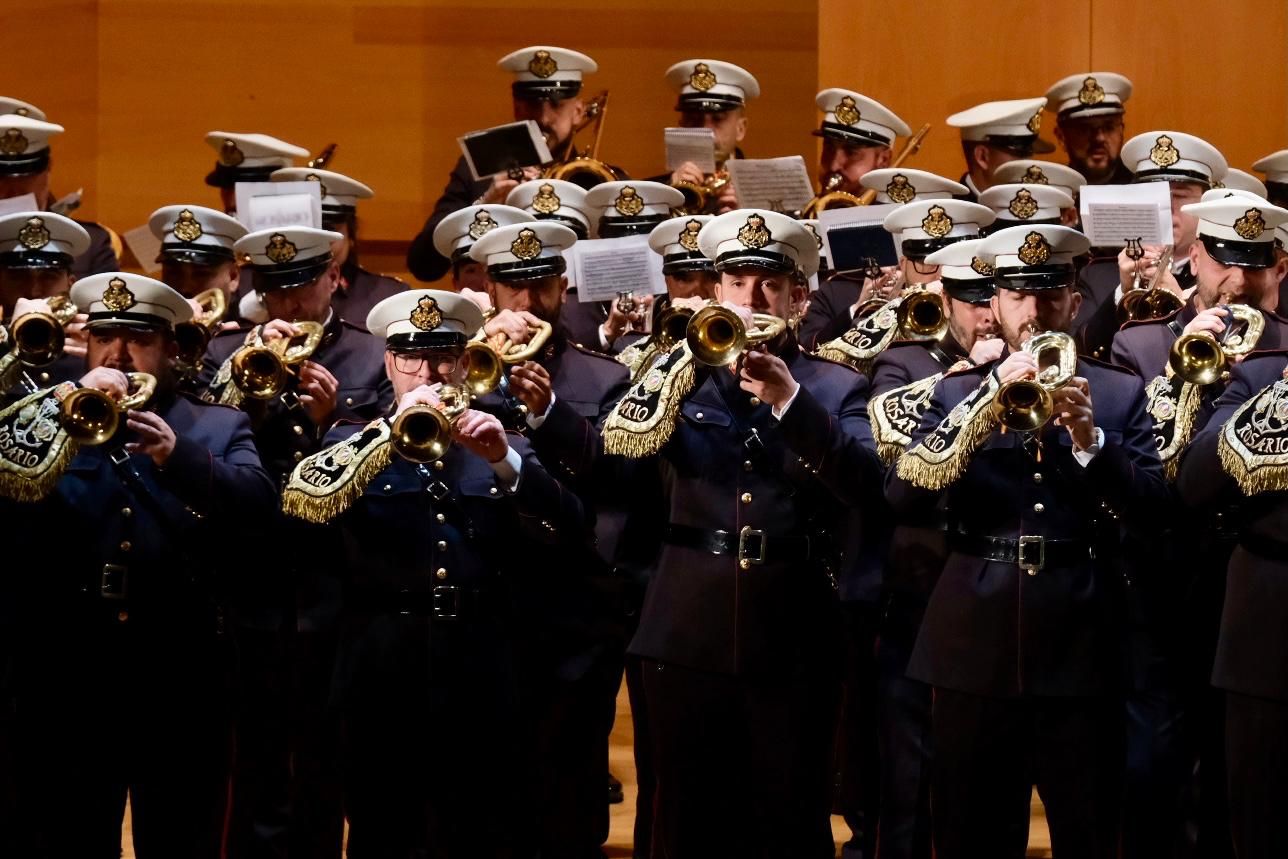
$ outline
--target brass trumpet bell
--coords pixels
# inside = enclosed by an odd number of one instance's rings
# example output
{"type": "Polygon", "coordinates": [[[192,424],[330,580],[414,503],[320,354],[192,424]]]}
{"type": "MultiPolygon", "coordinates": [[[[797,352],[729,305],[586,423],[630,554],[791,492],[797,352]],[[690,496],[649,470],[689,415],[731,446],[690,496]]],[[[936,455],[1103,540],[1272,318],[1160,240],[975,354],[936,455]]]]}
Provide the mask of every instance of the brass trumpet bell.
{"type": "Polygon", "coordinates": [[[482,396],[496,389],[500,382],[503,372],[503,361],[491,347],[480,341],[472,341],[466,346],[467,366],[464,386],[472,397],[482,396]]]}
{"type": "Polygon", "coordinates": [[[748,347],[774,339],[785,331],[786,322],[780,318],[764,314],[753,314],[754,329],[749,331],[738,314],[729,308],[713,304],[702,308],[692,316],[687,327],[686,336],[689,347],[697,361],[708,366],[726,366],[736,361],[748,347]]]}
{"type": "Polygon", "coordinates": [[[897,313],[899,329],[907,334],[920,339],[940,339],[947,329],[947,318],[940,295],[924,290],[915,290],[906,294],[900,303],[897,313]]]}
{"type": "Polygon", "coordinates": [[[118,402],[105,392],[90,388],[79,388],[67,396],[61,403],[61,425],[71,438],[82,445],[100,445],[111,439],[119,429],[122,413],[145,404],[155,392],[156,380],[152,375],[140,373],[129,373],[130,392],[118,402]]]}
{"type": "Polygon", "coordinates": [[[1126,321],[1145,321],[1163,318],[1181,309],[1184,305],[1183,300],[1170,290],[1159,288],[1129,290],[1123,297],[1119,306],[1119,316],[1126,321]]]}
{"type": "Polygon", "coordinates": [[[452,430],[455,423],[468,407],[470,399],[469,392],[453,385],[443,385],[440,389],[440,406],[421,404],[408,407],[396,417],[391,428],[391,442],[396,453],[403,458],[413,462],[423,463],[435,461],[442,458],[450,447],[452,430]]]}
{"type": "Polygon", "coordinates": [[[64,326],[77,314],[77,309],[65,295],[49,298],[50,313],[38,311],[26,313],[14,319],[10,332],[19,359],[23,364],[33,367],[44,367],[50,365],[62,355],[65,343],[64,326]]]}
{"type": "Polygon", "coordinates": [[[174,334],[178,353],[177,362],[181,369],[192,370],[198,368],[215,330],[223,320],[227,311],[227,299],[224,291],[216,287],[205,290],[193,298],[201,307],[202,312],[189,321],[175,325],[174,334]]]}
{"type": "Polygon", "coordinates": [[[657,325],[661,339],[670,344],[675,344],[685,340],[689,323],[694,314],[692,309],[685,307],[670,306],[662,312],[658,318],[657,325]]]}
{"type": "Polygon", "coordinates": [[[1204,386],[1218,381],[1224,374],[1231,359],[1249,352],[1255,348],[1264,330],[1265,320],[1260,311],[1246,305],[1224,305],[1230,314],[1225,330],[1219,340],[1209,332],[1203,331],[1180,335],[1173,344],[1169,353],[1169,366],[1175,374],[1190,384],[1204,386]]]}
{"type": "Polygon", "coordinates": [[[679,213],[685,215],[714,214],[716,208],[715,204],[721,192],[731,179],[726,171],[718,171],[717,173],[706,176],[701,184],[682,180],[674,183],[672,187],[684,194],[684,203],[678,208],[679,213]]]}
{"type": "Polygon", "coordinates": [[[1076,345],[1072,337],[1062,332],[1044,332],[1033,336],[1022,347],[1038,361],[1038,370],[1035,378],[1016,380],[1005,384],[996,392],[992,408],[1000,423],[1008,430],[1019,432],[1033,432],[1039,430],[1050,420],[1053,410],[1052,392],[1068,383],[1075,376],[1077,356],[1076,345]]]}
{"type": "Polygon", "coordinates": [[[303,333],[294,337],[276,339],[267,345],[260,344],[242,347],[232,357],[230,370],[233,383],[247,398],[267,400],[275,397],[284,390],[291,375],[291,368],[309,358],[320,344],[324,328],[316,322],[304,321],[294,323],[303,333]]]}

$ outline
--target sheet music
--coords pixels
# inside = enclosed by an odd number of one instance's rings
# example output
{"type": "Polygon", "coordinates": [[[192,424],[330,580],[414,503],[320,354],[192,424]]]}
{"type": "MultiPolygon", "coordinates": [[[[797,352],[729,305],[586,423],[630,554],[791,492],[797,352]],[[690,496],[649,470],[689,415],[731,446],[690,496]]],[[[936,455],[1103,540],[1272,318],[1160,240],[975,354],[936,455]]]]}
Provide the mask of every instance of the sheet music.
{"type": "Polygon", "coordinates": [[[1133,185],[1087,185],[1080,190],[1080,206],[1084,231],[1094,247],[1121,247],[1126,245],[1128,239],[1139,239],[1144,245],[1164,245],[1172,243],[1172,225],[1170,191],[1167,182],[1149,182],[1133,185]]]}
{"type": "Polygon", "coordinates": [[[703,174],[711,174],[716,171],[714,138],[713,130],[705,128],[673,128],[664,128],[664,138],[667,169],[673,172],[686,162],[692,162],[703,174]]]}
{"type": "Polygon", "coordinates": [[[763,208],[789,214],[801,209],[813,199],[814,191],[804,158],[800,156],[788,156],[774,159],[731,159],[726,163],[740,208],[763,208]]]}
{"type": "Polygon", "coordinates": [[[304,226],[321,228],[321,183],[308,181],[292,182],[272,182],[236,183],[237,219],[251,231],[290,226],[304,226]]]}
{"type": "Polygon", "coordinates": [[[579,302],[615,300],[620,292],[631,292],[638,296],[665,292],[665,281],[661,272],[662,257],[650,249],[646,234],[609,239],[600,239],[578,242],[574,247],[576,252],[570,266],[572,273],[571,279],[577,287],[579,302]]]}

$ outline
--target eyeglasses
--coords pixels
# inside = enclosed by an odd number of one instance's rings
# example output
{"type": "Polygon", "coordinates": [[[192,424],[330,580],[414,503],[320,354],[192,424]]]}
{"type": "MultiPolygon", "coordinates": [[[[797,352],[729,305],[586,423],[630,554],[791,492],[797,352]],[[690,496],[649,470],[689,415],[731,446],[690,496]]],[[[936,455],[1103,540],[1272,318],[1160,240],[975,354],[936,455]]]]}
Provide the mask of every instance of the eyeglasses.
{"type": "Polygon", "coordinates": [[[394,353],[394,367],[398,372],[409,375],[421,372],[427,361],[435,369],[446,367],[454,370],[460,359],[459,354],[452,352],[433,351],[435,352],[399,353],[394,353]]]}

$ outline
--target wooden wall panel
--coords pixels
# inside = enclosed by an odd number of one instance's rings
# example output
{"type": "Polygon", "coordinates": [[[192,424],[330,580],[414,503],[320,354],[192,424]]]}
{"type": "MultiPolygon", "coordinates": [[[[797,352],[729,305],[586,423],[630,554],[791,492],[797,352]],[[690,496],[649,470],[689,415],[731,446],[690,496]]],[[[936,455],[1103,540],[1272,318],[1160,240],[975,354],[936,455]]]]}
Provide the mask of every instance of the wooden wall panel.
{"type": "MultiPolygon", "coordinates": [[[[950,114],[985,101],[1040,96],[1058,78],[1083,69],[1089,59],[1089,0],[1063,0],[1057,3],[1028,0],[994,0],[985,4],[968,0],[942,0],[932,6],[914,3],[860,3],[855,0],[819,0],[819,87],[838,86],[857,90],[887,105],[915,128],[929,122],[933,128],[921,152],[908,165],[956,178],[965,170],[957,131],[943,124],[950,114]]],[[[1044,121],[1043,136],[1053,141],[1051,121],[1044,121]]]]}

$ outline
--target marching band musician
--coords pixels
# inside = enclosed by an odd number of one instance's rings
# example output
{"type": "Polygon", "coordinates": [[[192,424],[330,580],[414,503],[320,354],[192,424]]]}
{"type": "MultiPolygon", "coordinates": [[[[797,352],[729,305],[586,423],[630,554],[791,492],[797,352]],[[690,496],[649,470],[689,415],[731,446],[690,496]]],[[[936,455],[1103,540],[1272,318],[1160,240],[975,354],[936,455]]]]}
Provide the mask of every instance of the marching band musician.
{"type": "MultiPolygon", "coordinates": [[[[497,62],[499,67],[512,74],[513,117],[515,121],[531,120],[537,123],[551,152],[556,153],[569,144],[573,132],[585,117],[586,103],[580,96],[584,74],[594,74],[598,67],[594,60],[579,52],[553,46],[531,46],[512,52],[497,62]]],[[[418,280],[436,281],[449,271],[450,261],[435,250],[432,237],[439,222],[449,214],[470,205],[502,204],[521,180],[502,174],[486,179],[474,180],[463,154],[453,169],[447,185],[419,234],[412,240],[407,259],[408,268],[418,280]]],[[[539,171],[526,167],[522,179],[534,179],[539,171]]]]}
{"type": "MultiPolygon", "coordinates": [[[[905,674],[926,603],[947,557],[941,510],[930,516],[901,517],[894,523],[884,564],[879,623],[875,631],[881,772],[881,811],[879,827],[881,855],[895,859],[929,859],[931,848],[929,795],[931,687],[905,674]]],[[[937,381],[947,372],[998,360],[1006,344],[997,336],[992,307],[992,267],[978,256],[982,239],[966,239],[931,253],[925,262],[939,266],[946,330],[938,340],[898,339],[876,357],[872,370],[872,395],[869,408],[878,451],[889,464],[910,441],[937,381]]],[[[858,707],[871,707],[871,702],[859,698],[858,707]]]]}
{"type": "Polygon", "coordinates": [[[488,232],[500,226],[529,222],[535,219],[534,214],[509,205],[467,206],[443,218],[434,229],[433,240],[437,253],[450,260],[453,290],[471,297],[482,305],[490,306],[486,297],[486,268],[484,264],[471,258],[469,251],[472,244],[488,232]]]}
{"type": "MultiPolygon", "coordinates": [[[[289,848],[292,854],[334,856],[339,854],[343,829],[335,731],[324,708],[333,664],[339,596],[335,577],[306,577],[287,540],[269,539],[256,552],[276,575],[233,594],[232,621],[239,654],[237,750],[232,781],[228,855],[234,857],[260,855],[264,850],[289,848]]],[[[370,420],[384,413],[393,399],[379,339],[341,318],[330,303],[340,277],[331,249],[341,234],[303,226],[249,232],[234,244],[272,320],[265,325],[223,332],[210,342],[201,379],[205,399],[237,405],[250,416],[263,465],[278,485],[299,461],[318,450],[329,426],[341,419],[370,420]],[[299,322],[321,325],[321,336],[312,352],[289,372],[281,390],[262,392],[262,399],[239,389],[232,370],[234,355],[246,346],[299,336],[299,322]]]]}
{"type": "MultiPolygon", "coordinates": [[[[50,313],[52,299],[67,299],[74,279],[73,268],[75,259],[84,254],[90,246],[91,236],[80,224],[67,217],[47,212],[18,212],[0,216],[0,317],[11,324],[27,313],[50,313]]],[[[9,370],[0,370],[0,383],[12,387],[19,384],[23,393],[30,393],[36,388],[78,378],[83,374],[86,349],[85,316],[77,314],[67,321],[61,354],[45,365],[43,358],[36,359],[42,366],[28,366],[20,362],[12,334],[0,348],[0,365],[12,359],[9,370]]],[[[0,390],[0,398],[9,392],[0,390]]]]}
{"type": "MultiPolygon", "coordinates": [[[[51,190],[51,160],[50,139],[64,131],[64,127],[47,121],[43,111],[22,102],[21,106],[0,106],[0,133],[0,199],[33,195],[39,208],[50,213],[56,201],[51,190]]],[[[89,246],[73,259],[71,271],[74,278],[119,268],[116,248],[120,242],[110,230],[94,222],[76,221],[90,236],[89,246]]]]}
{"type": "Polygon", "coordinates": [[[1204,518],[1233,505],[1232,516],[1238,527],[1237,546],[1229,558],[1223,611],[1211,681],[1224,696],[1225,769],[1234,853],[1241,859],[1264,859],[1280,853],[1274,817],[1288,795],[1285,778],[1288,684],[1283,668],[1285,648],[1285,561],[1288,557],[1288,506],[1285,502],[1288,398],[1288,353],[1281,350],[1252,353],[1232,370],[1231,379],[1205,428],[1197,435],[1181,463],[1178,487],[1182,500],[1204,518]]]}
{"type": "Polygon", "coordinates": [[[224,678],[229,661],[220,608],[221,593],[234,569],[216,553],[204,550],[230,531],[264,519],[275,503],[273,483],[262,469],[246,415],[178,393],[170,363],[175,354],[174,326],[189,319],[193,310],[180,294],[151,278],[115,272],[83,278],[72,289],[72,300],[88,311],[88,370],[80,380],[37,391],[0,413],[0,509],[25,542],[57,552],[59,559],[39,576],[15,576],[10,600],[23,608],[4,620],[17,626],[0,634],[15,643],[11,667],[20,826],[7,835],[15,852],[31,856],[117,856],[128,790],[133,834],[138,855],[219,857],[226,791],[229,709],[224,678]],[[75,435],[60,411],[88,388],[121,400],[133,386],[126,373],[146,373],[156,382],[149,401],[123,409],[115,431],[104,425],[102,444],[75,435]]]}
{"type": "Polygon", "coordinates": [[[1045,109],[1056,115],[1055,136],[1065,150],[1069,166],[1081,174],[1089,184],[1126,184],[1132,181],[1132,174],[1119,159],[1123,143],[1125,104],[1132,94],[1132,81],[1120,74],[1105,72],[1092,72],[1067,76],[1047,90],[1045,109]]]}
{"type": "Polygon", "coordinates": [[[945,119],[947,125],[958,128],[967,169],[959,181],[969,188],[964,198],[976,203],[980,194],[994,183],[992,173],[999,165],[1011,160],[1026,159],[1035,154],[1054,152],[1054,146],[1039,136],[1042,110],[1047,100],[1043,97],[982,103],[945,119]]]}
{"type": "MultiPolygon", "coordinates": [[[[678,125],[683,128],[708,128],[713,132],[716,175],[723,173],[727,160],[745,157],[741,149],[748,127],[746,107],[749,100],[759,97],[761,88],[756,78],[744,68],[724,61],[709,59],[688,59],[672,65],[665,74],[666,81],[678,94],[675,110],[679,113],[678,125]]],[[[701,186],[709,179],[693,162],[685,162],[670,174],[670,178],[658,177],[672,185],[682,181],[701,186]]],[[[716,212],[726,212],[738,205],[733,183],[724,184],[717,193],[716,212]]]]}
{"type": "Polygon", "coordinates": [[[212,131],[205,134],[205,142],[215,150],[217,157],[216,165],[205,178],[205,184],[218,190],[223,210],[227,215],[236,216],[236,183],[267,182],[276,170],[292,166],[295,160],[308,157],[308,150],[262,133],[236,133],[212,131]]]}
{"type": "MultiPolygon", "coordinates": [[[[1058,362],[1023,348],[1035,332],[1066,332],[1078,308],[1073,258],[1087,251],[1087,238],[1065,226],[1016,226],[993,234],[980,245],[980,258],[994,266],[994,313],[1008,350],[1000,360],[947,375],[938,383],[910,446],[887,477],[886,494],[897,515],[929,515],[943,502],[948,520],[948,557],[927,607],[909,665],[909,676],[934,686],[932,799],[936,854],[943,857],[1023,856],[1026,837],[1012,825],[1027,809],[1034,780],[1046,807],[1054,852],[1083,856],[1116,856],[1123,729],[1114,583],[1109,568],[1118,539],[1118,517],[1139,528],[1167,494],[1149,427],[1142,381],[1114,367],[1075,357],[1070,341],[1052,341],[1058,362]],[[998,431],[999,386],[1039,373],[1055,389],[1049,392],[1051,422],[1031,431],[998,431]]],[[[1034,423],[1048,415],[1034,409],[1034,423]]]]}
{"type": "MultiPolygon", "coordinates": [[[[566,557],[569,574],[559,580],[520,584],[534,624],[527,656],[522,665],[528,704],[539,727],[538,768],[541,775],[536,840],[543,854],[559,856],[595,855],[608,836],[608,744],[623,667],[622,581],[613,568],[626,505],[620,498],[598,504],[594,546],[566,557]]],[[[514,365],[495,391],[476,400],[477,408],[496,415],[507,429],[525,434],[544,467],[592,507],[602,452],[599,425],[627,389],[627,370],[613,359],[586,349],[570,339],[563,322],[567,289],[565,252],[576,242],[574,231],[556,222],[545,220],[492,229],[470,247],[471,257],[486,265],[489,299],[496,312],[482,327],[485,339],[504,337],[517,344],[529,342],[535,329],[548,324],[553,333],[532,358],[514,365]]]]}
{"type": "Polygon", "coordinates": [[[340,281],[332,297],[332,304],[341,317],[357,321],[365,320],[371,308],[384,299],[405,289],[406,285],[398,278],[374,273],[362,267],[359,258],[359,238],[357,210],[358,200],[373,198],[374,193],[368,186],[345,175],[324,169],[288,167],[274,171],[270,177],[271,182],[314,181],[320,183],[322,228],[339,233],[344,237],[333,244],[332,256],[339,269],[340,281]]]}
{"type": "Polygon", "coordinates": [[[834,190],[861,196],[865,190],[860,181],[870,171],[888,167],[893,155],[892,147],[896,138],[909,136],[912,132],[906,122],[880,103],[855,91],[837,88],[822,90],[816,97],[816,104],[823,113],[820,127],[811,133],[823,140],[817,175],[820,187],[825,187],[832,176],[839,175],[843,179],[834,190]]]}
{"type": "MultiPolygon", "coordinates": [[[[588,520],[578,499],[547,473],[524,439],[508,434],[496,416],[470,408],[451,424],[450,446],[440,459],[422,463],[403,458],[393,442],[391,426],[412,407],[439,404],[444,385],[463,383],[465,346],[482,324],[481,312],[470,299],[444,291],[414,290],[383,300],[368,316],[369,331],[385,341],[384,366],[397,400],[393,413],[365,425],[339,424],[327,436],[328,447],[303,461],[287,483],[285,508],[296,516],[331,525],[314,536],[319,568],[335,570],[343,582],[340,653],[335,690],[343,718],[345,808],[350,821],[350,856],[505,857],[537,855],[531,836],[531,715],[521,707],[514,650],[529,646],[518,617],[533,610],[517,587],[519,578],[540,578],[544,585],[567,573],[533,568],[534,559],[587,545],[588,520]],[[518,806],[496,819],[497,802],[512,802],[518,806]]],[[[603,772],[596,793],[602,804],[603,772]]]]}
{"type": "MultiPolygon", "coordinates": [[[[1125,248],[1118,253],[1116,270],[1106,259],[1099,259],[1085,266],[1080,276],[1085,288],[1097,302],[1080,333],[1083,351],[1098,358],[1121,362],[1113,347],[1121,325],[1118,305],[1137,279],[1145,286],[1157,276],[1159,286],[1181,297],[1196,283],[1196,272],[1192,258],[1196,250],[1196,220],[1185,208],[1201,201],[1203,193],[1222,182],[1229,168],[1223,155],[1207,142],[1191,135],[1168,131],[1153,131],[1131,138],[1123,148],[1123,159],[1135,182],[1168,182],[1172,208],[1172,270],[1158,273],[1157,268],[1164,249],[1153,245],[1142,246],[1143,257],[1133,261],[1125,248]]],[[[1131,367],[1148,379],[1160,369],[1161,365],[1144,369],[1131,367]]],[[[1182,325],[1189,321],[1192,310],[1182,309],[1182,325]]]]}
{"type": "Polygon", "coordinates": [[[222,212],[196,205],[180,204],[159,208],[149,216],[148,225],[151,232],[161,243],[161,280],[190,300],[208,289],[216,289],[223,293],[228,306],[233,306],[239,283],[240,270],[233,250],[236,242],[248,232],[247,228],[234,218],[222,212]]]}
{"type": "MultiPolygon", "coordinates": [[[[639,514],[656,516],[662,543],[630,653],[641,659],[657,777],[653,850],[675,858],[721,854],[794,857],[833,855],[829,823],[831,743],[840,685],[833,554],[838,546],[827,538],[843,517],[841,507],[868,498],[880,472],[867,426],[865,377],[804,353],[785,330],[768,343],[769,352],[749,351],[731,366],[694,370],[688,344],[679,344],[624,398],[605,425],[605,450],[644,457],[636,484],[639,497],[653,498],[648,481],[657,480],[658,505],[639,514]],[[727,790],[710,791],[711,773],[720,773],[727,790]]],[[[808,230],[783,214],[738,209],[709,221],[699,233],[699,247],[721,273],[715,296],[745,320],[754,312],[785,320],[817,264],[817,244],[808,230]]]]}
{"type": "Polygon", "coordinates": [[[552,220],[563,224],[573,230],[579,241],[590,238],[595,218],[587,202],[587,190],[574,183],[556,179],[536,179],[523,182],[516,186],[506,198],[506,205],[526,212],[538,220],[552,220]]]}

